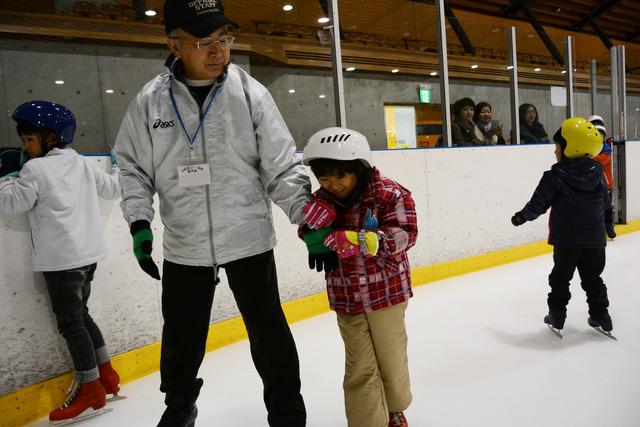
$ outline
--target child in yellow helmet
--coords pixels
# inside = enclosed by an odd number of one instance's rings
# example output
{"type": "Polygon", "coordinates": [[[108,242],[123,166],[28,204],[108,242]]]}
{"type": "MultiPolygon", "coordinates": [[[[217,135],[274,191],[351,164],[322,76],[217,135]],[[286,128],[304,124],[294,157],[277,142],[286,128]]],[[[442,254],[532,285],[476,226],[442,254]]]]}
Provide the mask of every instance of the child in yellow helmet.
{"type": "Polygon", "coordinates": [[[608,310],[609,303],[606,286],[601,277],[605,264],[605,253],[606,239],[604,219],[604,211],[610,202],[606,185],[602,178],[602,166],[592,158],[602,150],[603,138],[593,124],[580,117],[566,119],[554,136],[557,162],[550,170],[545,172],[530,201],[512,217],[512,223],[516,226],[535,219],[551,208],[548,243],[554,246],[554,266],[549,278],[550,291],[548,297],[549,314],[543,320],[559,337],[566,318],[566,307],[570,299],[569,284],[577,267],[589,307],[588,324],[611,338],[612,322],[608,310]]]}

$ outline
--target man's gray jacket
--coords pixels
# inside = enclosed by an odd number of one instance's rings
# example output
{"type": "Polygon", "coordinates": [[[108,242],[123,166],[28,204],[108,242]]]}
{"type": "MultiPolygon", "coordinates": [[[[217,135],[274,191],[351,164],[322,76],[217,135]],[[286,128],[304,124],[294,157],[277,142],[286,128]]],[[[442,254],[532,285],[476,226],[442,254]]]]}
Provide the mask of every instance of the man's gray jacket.
{"type": "Polygon", "coordinates": [[[310,197],[310,182],[303,165],[294,159],[296,148],[292,137],[270,94],[265,87],[240,68],[231,63],[224,78],[213,87],[201,109],[185,85],[169,71],[162,73],[146,84],[129,106],[117,136],[116,148],[122,197],[121,208],[129,225],[138,220],[151,221],[154,215],[153,196],[158,193],[160,204],[160,214],[164,227],[163,243],[165,259],[176,263],[195,266],[208,266],[225,263],[268,251],[276,245],[270,200],[279,206],[295,224],[302,224],[302,209],[310,197]],[[178,185],[178,165],[190,162],[190,145],[170,96],[170,86],[185,128],[192,139],[200,122],[200,118],[213,95],[213,101],[193,144],[193,153],[198,160],[209,165],[212,182],[207,186],[183,187],[178,185]]]}

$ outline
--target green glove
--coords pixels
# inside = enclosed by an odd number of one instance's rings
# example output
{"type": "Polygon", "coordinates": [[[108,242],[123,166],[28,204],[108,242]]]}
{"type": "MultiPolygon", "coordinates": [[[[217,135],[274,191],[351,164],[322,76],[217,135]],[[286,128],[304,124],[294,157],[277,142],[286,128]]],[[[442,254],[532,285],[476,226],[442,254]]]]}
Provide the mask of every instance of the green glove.
{"type": "Polygon", "coordinates": [[[324,271],[329,273],[337,269],[339,262],[337,253],[324,245],[323,241],[326,236],[334,231],[331,227],[324,228],[319,230],[313,230],[306,226],[303,233],[303,237],[308,249],[308,260],[309,268],[313,270],[314,269],[319,272],[324,271]]]}
{"type": "Polygon", "coordinates": [[[327,227],[318,230],[314,230],[308,229],[308,232],[304,232],[303,237],[306,244],[308,250],[310,254],[319,254],[328,253],[332,251],[330,248],[326,247],[323,243],[324,238],[329,234],[334,231],[331,227],[327,227]]]}
{"type": "Polygon", "coordinates": [[[131,233],[133,237],[133,248],[134,254],[141,268],[150,276],[155,279],[160,280],[160,276],[158,268],[151,256],[153,237],[149,222],[145,221],[136,221],[131,226],[131,233]]]}

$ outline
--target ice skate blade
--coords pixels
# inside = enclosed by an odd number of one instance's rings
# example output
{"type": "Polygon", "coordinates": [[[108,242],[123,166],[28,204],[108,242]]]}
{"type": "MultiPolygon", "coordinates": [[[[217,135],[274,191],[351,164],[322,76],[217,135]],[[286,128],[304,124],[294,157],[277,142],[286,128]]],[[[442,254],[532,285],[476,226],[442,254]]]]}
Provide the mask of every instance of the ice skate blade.
{"type": "Polygon", "coordinates": [[[127,398],[127,396],[121,396],[117,393],[114,393],[112,396],[107,398],[106,401],[107,403],[112,402],[123,400],[127,398]]]}
{"type": "Polygon", "coordinates": [[[611,334],[611,332],[604,331],[600,326],[594,327],[596,326],[592,326],[593,329],[599,333],[607,337],[616,341],[617,341],[617,338],[611,334]]]}
{"type": "Polygon", "coordinates": [[[112,408],[103,407],[97,410],[93,410],[90,408],[90,412],[86,411],[77,417],[65,420],[55,421],[50,421],[48,425],[57,427],[64,426],[76,423],[92,418],[111,412],[114,409],[112,408]]]}
{"type": "Polygon", "coordinates": [[[558,337],[561,339],[563,338],[563,337],[559,330],[553,327],[553,326],[548,324],[548,329],[552,332],[558,337]]]}

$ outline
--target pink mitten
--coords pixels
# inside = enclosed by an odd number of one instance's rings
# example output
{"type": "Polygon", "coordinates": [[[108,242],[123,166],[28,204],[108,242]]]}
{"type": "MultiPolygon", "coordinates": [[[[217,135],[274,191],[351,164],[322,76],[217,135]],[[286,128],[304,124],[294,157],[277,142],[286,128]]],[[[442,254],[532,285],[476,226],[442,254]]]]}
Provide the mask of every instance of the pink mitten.
{"type": "Polygon", "coordinates": [[[304,220],[310,228],[318,230],[327,227],[332,223],[336,216],[335,208],[329,203],[320,199],[313,198],[303,207],[304,220]]]}
{"type": "Polygon", "coordinates": [[[336,230],[326,236],[323,242],[325,246],[337,252],[339,258],[346,258],[358,255],[361,251],[360,245],[357,242],[357,232],[342,230],[336,230]],[[349,238],[348,234],[355,234],[356,236],[355,243],[349,238]]]}

